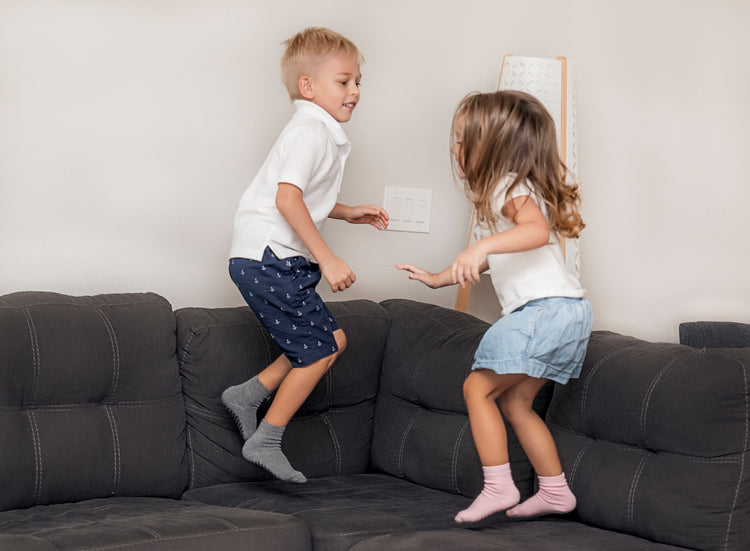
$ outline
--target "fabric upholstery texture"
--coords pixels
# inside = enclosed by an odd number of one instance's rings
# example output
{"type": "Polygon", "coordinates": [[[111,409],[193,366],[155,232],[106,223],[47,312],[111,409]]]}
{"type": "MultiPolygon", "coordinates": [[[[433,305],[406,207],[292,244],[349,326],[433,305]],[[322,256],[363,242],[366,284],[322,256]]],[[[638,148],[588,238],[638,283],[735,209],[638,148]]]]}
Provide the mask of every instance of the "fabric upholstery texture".
{"type": "Polygon", "coordinates": [[[641,538],[557,519],[542,519],[532,521],[508,523],[500,526],[478,530],[457,528],[453,529],[389,534],[364,541],[351,547],[350,551],[403,551],[426,550],[453,551],[515,551],[522,550],[545,551],[685,551],[685,548],[651,542],[641,538]]]}
{"type": "Polygon", "coordinates": [[[266,551],[310,550],[310,535],[303,522],[292,517],[271,513],[219,507],[191,502],[158,498],[109,498],[88,500],[79,503],[32,507],[28,509],[0,512],[0,549],[31,551],[69,551],[135,549],[149,551],[224,551],[230,549],[266,551]]]}
{"type": "Polygon", "coordinates": [[[750,349],[703,351],[680,345],[651,343],[611,333],[594,332],[580,379],[556,390],[546,418],[555,438],[572,489],[578,498],[577,517],[585,523],[674,545],[707,550],[746,550],[750,537],[750,468],[748,452],[748,430],[750,349]]]}
{"type": "Polygon", "coordinates": [[[699,348],[705,347],[712,348],[750,348],[750,323],[708,321],[682,322],[679,327],[679,336],[681,344],[699,348]]]}
{"type": "Polygon", "coordinates": [[[53,293],[29,292],[0,296],[0,404],[0,510],[111,496],[180,496],[187,482],[187,462],[185,454],[185,417],[176,357],[175,322],[170,303],[155,294],[100,295],[93,297],[73,297],[53,293]]]}
{"type": "MultiPolygon", "coordinates": [[[[455,526],[453,518],[457,511],[468,506],[472,499],[431,489],[391,476],[380,474],[355,474],[349,475],[311,479],[305,485],[277,481],[238,483],[194,489],[186,492],[184,499],[192,499],[206,503],[290,514],[306,522],[312,535],[313,548],[317,551],[346,551],[354,544],[368,538],[392,532],[449,528],[455,526]]],[[[475,527],[489,526],[512,521],[504,515],[496,515],[482,522],[475,527]]]]}
{"type": "MultiPolygon", "coordinates": [[[[474,445],[462,392],[462,385],[471,368],[474,352],[489,324],[470,315],[441,307],[403,299],[391,299],[380,304],[393,315],[393,322],[386,346],[376,411],[372,453],[372,463],[374,469],[433,488],[475,498],[482,488],[482,470],[474,445]]],[[[506,424],[512,473],[515,482],[524,499],[532,494],[534,481],[533,470],[511,427],[506,424]]],[[[553,388],[551,382],[539,392],[534,407],[543,418],[553,388]]]]}
{"type": "MultiPolygon", "coordinates": [[[[242,382],[257,374],[279,356],[280,352],[248,307],[220,309],[190,308],[177,310],[178,352],[187,415],[190,468],[189,488],[249,480],[267,480],[271,478],[266,471],[244,460],[241,454],[242,440],[237,426],[220,400],[220,394],[225,388],[242,382]]],[[[389,314],[375,302],[358,300],[328,304],[347,337],[348,347],[317,386],[287,427],[281,447],[293,467],[309,478],[365,472],[369,464],[371,435],[381,362],[390,323],[389,314]]],[[[268,405],[260,410],[260,418],[268,405]]]]}

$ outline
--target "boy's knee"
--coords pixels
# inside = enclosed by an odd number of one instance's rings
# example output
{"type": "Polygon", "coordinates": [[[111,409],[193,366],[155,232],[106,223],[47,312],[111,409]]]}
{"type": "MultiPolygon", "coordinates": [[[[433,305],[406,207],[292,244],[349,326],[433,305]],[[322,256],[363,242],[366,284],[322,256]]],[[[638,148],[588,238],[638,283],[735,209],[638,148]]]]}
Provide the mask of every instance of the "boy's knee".
{"type": "Polygon", "coordinates": [[[347,340],[346,336],[342,330],[339,329],[334,332],[334,336],[338,349],[336,356],[342,355],[347,346],[347,340]]]}

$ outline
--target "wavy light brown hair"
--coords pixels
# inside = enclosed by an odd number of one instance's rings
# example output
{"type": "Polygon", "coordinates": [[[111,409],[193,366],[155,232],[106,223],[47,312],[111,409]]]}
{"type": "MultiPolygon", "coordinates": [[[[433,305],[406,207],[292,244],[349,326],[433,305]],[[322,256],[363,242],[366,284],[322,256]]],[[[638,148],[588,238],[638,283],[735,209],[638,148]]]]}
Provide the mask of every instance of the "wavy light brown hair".
{"type": "Polygon", "coordinates": [[[281,78],[292,100],[302,99],[297,85],[300,77],[314,70],[316,65],[341,52],[351,56],[360,64],[364,63],[364,58],[355,44],[341,34],[323,27],[308,27],[282,43],[287,47],[281,59],[281,78]]]}
{"type": "Polygon", "coordinates": [[[515,213],[509,211],[509,202],[504,206],[501,213],[493,212],[492,208],[498,185],[510,174],[516,174],[506,193],[527,180],[532,183],[537,196],[547,207],[547,214],[550,230],[566,237],[577,237],[585,226],[579,212],[580,199],[577,184],[567,184],[567,169],[559,154],[553,119],[541,102],[531,95],[520,91],[503,90],[491,93],[471,93],[460,102],[453,120],[451,136],[455,140],[456,120],[461,119],[464,125],[462,141],[454,163],[454,170],[461,175],[466,195],[476,208],[478,220],[494,229],[499,215],[512,219],[515,213]]]}

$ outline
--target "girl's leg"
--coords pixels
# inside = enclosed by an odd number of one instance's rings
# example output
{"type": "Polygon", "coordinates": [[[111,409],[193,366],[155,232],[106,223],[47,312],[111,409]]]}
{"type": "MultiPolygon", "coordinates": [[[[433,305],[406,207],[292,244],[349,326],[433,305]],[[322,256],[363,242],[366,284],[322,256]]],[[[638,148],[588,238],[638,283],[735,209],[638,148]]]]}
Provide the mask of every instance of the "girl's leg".
{"type": "Polygon", "coordinates": [[[338,329],[333,333],[340,350],[305,367],[291,369],[281,381],[274,399],[264,419],[256,431],[243,446],[242,453],[246,459],[265,468],[279,479],[294,482],[306,482],[303,474],[293,469],[281,450],[281,440],[285,429],[292,417],[307,398],[320,380],[344,349],[346,345],[346,339],[342,330],[338,329]]]}
{"type": "Polygon", "coordinates": [[[521,504],[508,510],[507,515],[515,517],[536,516],[546,514],[560,514],[572,511],[576,505],[576,500],[565,479],[556,446],[549,430],[544,422],[532,408],[534,398],[546,381],[545,379],[529,378],[505,391],[500,397],[500,406],[504,416],[510,423],[538,476],[539,492],[521,504]]]}
{"type": "Polygon", "coordinates": [[[480,494],[469,507],[456,515],[455,520],[460,523],[478,521],[496,512],[507,509],[517,504],[520,496],[511,475],[507,446],[507,436],[502,417],[495,401],[505,390],[528,377],[522,374],[500,375],[488,370],[475,370],[467,377],[463,389],[469,415],[473,438],[483,467],[484,485],[480,494]]]}

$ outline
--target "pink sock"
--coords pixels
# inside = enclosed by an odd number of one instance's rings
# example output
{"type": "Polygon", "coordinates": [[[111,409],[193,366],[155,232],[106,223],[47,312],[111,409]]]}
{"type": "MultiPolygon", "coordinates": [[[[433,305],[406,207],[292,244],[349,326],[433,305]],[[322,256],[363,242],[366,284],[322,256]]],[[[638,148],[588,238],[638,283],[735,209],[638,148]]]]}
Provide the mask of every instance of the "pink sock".
{"type": "Polygon", "coordinates": [[[507,511],[506,514],[512,517],[526,517],[550,514],[563,514],[572,511],[576,506],[576,499],[567,484],[564,473],[558,476],[546,477],[539,476],[539,489],[536,494],[519,505],[507,511]]]}
{"type": "Polygon", "coordinates": [[[510,464],[505,464],[496,466],[482,467],[484,475],[484,486],[480,494],[468,508],[459,512],[455,517],[456,523],[476,522],[492,514],[509,508],[517,504],[520,499],[520,494],[514,483],[511,475],[510,464]]]}

